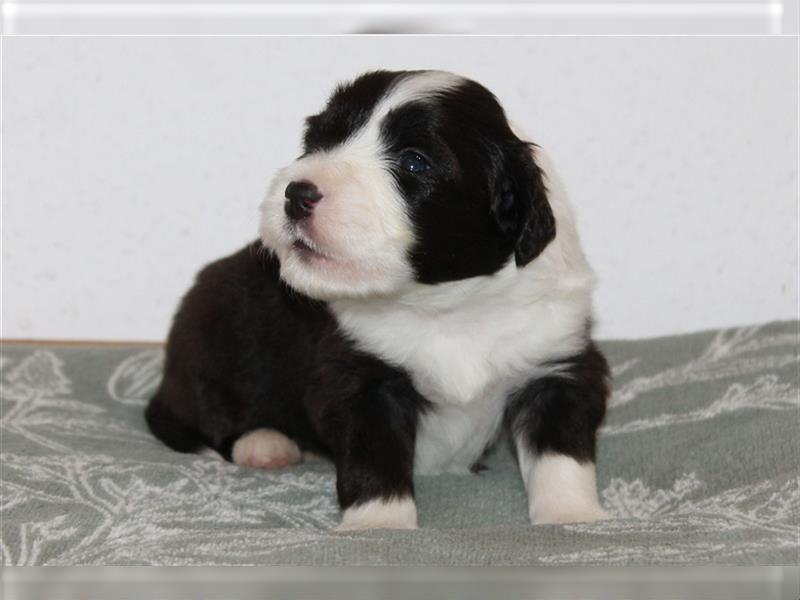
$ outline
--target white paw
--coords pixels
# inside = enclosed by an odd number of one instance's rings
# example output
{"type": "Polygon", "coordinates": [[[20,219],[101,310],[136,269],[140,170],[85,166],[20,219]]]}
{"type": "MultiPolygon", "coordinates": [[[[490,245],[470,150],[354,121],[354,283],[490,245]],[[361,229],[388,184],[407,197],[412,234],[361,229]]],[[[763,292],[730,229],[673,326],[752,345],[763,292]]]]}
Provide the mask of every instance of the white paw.
{"type": "Polygon", "coordinates": [[[241,437],[234,443],[232,453],[233,462],[239,465],[265,469],[274,469],[283,468],[300,462],[303,458],[300,449],[293,441],[283,434],[275,430],[263,428],[251,431],[241,437]]]}
{"type": "Polygon", "coordinates": [[[584,523],[604,520],[608,520],[613,518],[610,514],[597,504],[592,503],[585,506],[556,506],[539,509],[534,508],[531,512],[531,522],[535,525],[550,524],[584,523]]]}
{"type": "Polygon", "coordinates": [[[546,453],[536,457],[523,448],[518,448],[520,466],[528,493],[530,519],[533,524],[557,524],[587,522],[610,519],[611,517],[599,504],[596,485],[595,466],[592,462],[579,462],[569,456],[553,453],[546,453]]]}
{"type": "Polygon", "coordinates": [[[391,498],[387,500],[371,500],[359,505],[352,506],[345,510],[341,524],[334,531],[341,532],[374,529],[417,529],[417,513],[414,501],[410,496],[402,498],[391,498]]]}

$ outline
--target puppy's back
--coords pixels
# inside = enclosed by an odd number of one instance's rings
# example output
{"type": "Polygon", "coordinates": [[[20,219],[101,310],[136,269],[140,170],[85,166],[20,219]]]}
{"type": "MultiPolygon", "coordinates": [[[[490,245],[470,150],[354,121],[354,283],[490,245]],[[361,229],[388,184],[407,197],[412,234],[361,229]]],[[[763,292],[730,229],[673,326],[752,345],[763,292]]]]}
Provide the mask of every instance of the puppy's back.
{"type": "Polygon", "coordinates": [[[279,280],[279,262],[258,243],[254,242],[233,255],[211,263],[200,271],[193,286],[182,300],[168,337],[162,382],[146,410],[146,420],[153,434],[169,447],[181,452],[191,452],[204,445],[214,448],[229,460],[232,443],[246,431],[266,425],[291,432],[301,411],[303,375],[315,344],[312,324],[330,318],[321,305],[290,290],[279,280]]]}

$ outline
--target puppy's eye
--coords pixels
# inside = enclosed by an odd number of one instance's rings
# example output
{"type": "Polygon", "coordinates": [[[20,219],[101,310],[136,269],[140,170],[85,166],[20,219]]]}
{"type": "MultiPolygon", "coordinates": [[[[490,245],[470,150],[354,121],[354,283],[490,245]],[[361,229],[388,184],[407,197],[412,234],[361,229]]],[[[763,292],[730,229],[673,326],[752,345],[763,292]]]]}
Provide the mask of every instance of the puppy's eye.
{"type": "Polygon", "coordinates": [[[426,159],[417,152],[410,151],[406,151],[399,157],[398,164],[404,170],[410,173],[420,173],[426,171],[430,168],[430,165],[426,159]]]}

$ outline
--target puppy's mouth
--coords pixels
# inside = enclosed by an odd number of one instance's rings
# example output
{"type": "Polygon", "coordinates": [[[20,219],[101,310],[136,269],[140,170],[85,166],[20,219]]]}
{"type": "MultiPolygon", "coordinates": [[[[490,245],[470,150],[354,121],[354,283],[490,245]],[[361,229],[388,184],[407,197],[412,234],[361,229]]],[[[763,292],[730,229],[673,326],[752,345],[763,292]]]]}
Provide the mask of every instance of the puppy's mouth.
{"type": "Polygon", "coordinates": [[[304,265],[310,268],[322,268],[326,271],[333,272],[353,277],[362,277],[366,275],[372,275],[382,272],[378,268],[332,254],[313,241],[305,232],[299,234],[291,244],[291,250],[304,265]]]}
{"type": "Polygon", "coordinates": [[[296,252],[302,261],[307,262],[314,260],[332,261],[334,258],[319,247],[319,246],[309,239],[298,238],[292,243],[292,247],[296,252]]]}

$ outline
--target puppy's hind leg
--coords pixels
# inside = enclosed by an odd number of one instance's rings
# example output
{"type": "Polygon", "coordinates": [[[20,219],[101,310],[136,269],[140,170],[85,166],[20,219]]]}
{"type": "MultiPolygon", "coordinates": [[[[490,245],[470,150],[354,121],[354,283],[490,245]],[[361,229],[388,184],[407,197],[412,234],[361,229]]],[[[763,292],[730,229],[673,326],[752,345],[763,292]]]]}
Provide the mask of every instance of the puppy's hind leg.
{"type": "Polygon", "coordinates": [[[282,433],[273,429],[262,428],[251,431],[238,438],[234,443],[231,451],[232,461],[238,465],[264,469],[277,469],[287,467],[302,461],[302,452],[295,442],[282,433]]]}
{"type": "Polygon", "coordinates": [[[163,399],[161,390],[150,401],[145,412],[145,418],[148,426],[152,433],[168,447],[178,452],[187,453],[193,452],[199,449],[204,445],[199,436],[179,419],[174,414],[167,406],[163,399]]]}

